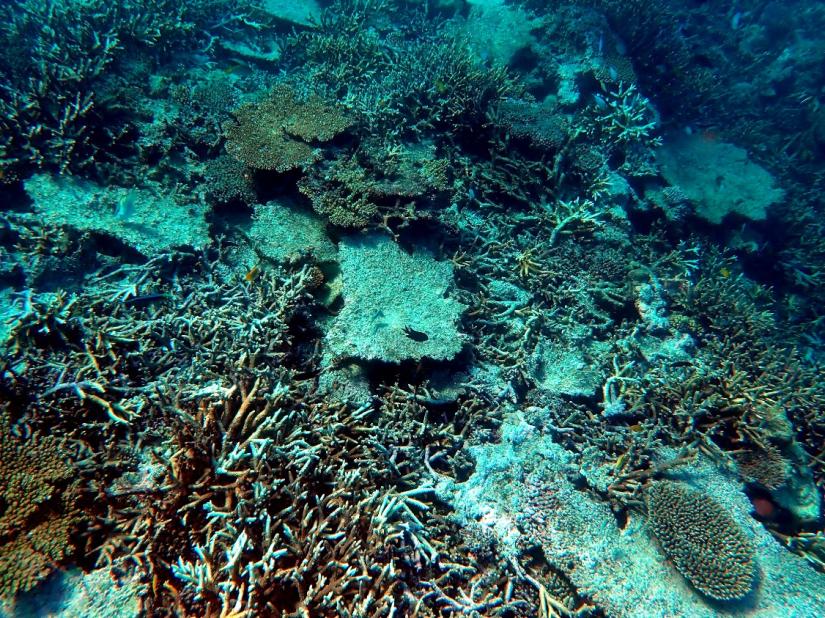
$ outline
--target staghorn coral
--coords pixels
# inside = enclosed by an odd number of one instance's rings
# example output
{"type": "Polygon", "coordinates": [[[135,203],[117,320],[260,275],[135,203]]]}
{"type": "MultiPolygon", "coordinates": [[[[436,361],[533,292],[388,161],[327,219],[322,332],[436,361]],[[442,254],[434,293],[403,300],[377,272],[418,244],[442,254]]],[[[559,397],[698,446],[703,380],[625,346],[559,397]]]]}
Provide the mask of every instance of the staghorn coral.
{"type": "Polygon", "coordinates": [[[149,604],[176,603],[188,615],[204,615],[232,608],[243,615],[386,615],[408,605],[401,578],[415,560],[431,562],[436,554],[416,513],[428,510],[421,500],[429,490],[394,491],[387,484],[387,473],[371,443],[364,410],[356,411],[342,405],[331,406],[313,396],[307,386],[283,374],[280,384],[261,378],[237,383],[224,394],[216,393],[191,402],[171,405],[169,423],[173,433],[163,484],[170,489],[160,500],[138,501],[144,532],[129,551],[151,554],[148,576],[168,584],[154,589],[149,604]]]}
{"type": "Polygon", "coordinates": [[[752,543],[729,514],[710,497],[685,485],[670,481],[656,481],[646,490],[646,502],[650,524],[665,552],[674,565],[696,589],[712,599],[728,601],[742,599],[750,593],[754,585],[756,558],[752,543]]]}
{"type": "MultiPolygon", "coordinates": [[[[126,466],[118,445],[99,444],[88,437],[94,432],[107,441],[140,432],[146,459],[132,474],[113,483],[103,477],[96,498],[99,518],[89,529],[89,545],[99,564],[120,569],[125,558],[147,586],[143,611],[184,615],[292,615],[299,610],[312,615],[390,615],[405,615],[419,606],[419,616],[439,616],[442,608],[473,609],[483,616],[495,616],[497,607],[526,607],[528,595],[511,593],[506,563],[490,555],[482,561],[453,553],[460,545],[458,528],[443,515],[431,516],[427,488],[414,485],[423,449],[442,444],[450,451],[435,465],[444,470],[475,423],[487,423],[491,405],[478,402],[462,427],[433,427],[436,437],[416,431],[415,458],[389,454],[410,437],[388,414],[376,428],[373,409],[344,406],[314,393],[313,369],[300,352],[290,318],[307,302],[304,286],[311,273],[303,268],[288,284],[275,268],[248,282],[232,281],[204,254],[201,273],[180,255],[152,260],[148,265],[124,266],[95,281],[94,290],[81,292],[61,312],[62,334],[45,349],[34,336],[41,307],[36,296],[29,307],[33,315],[14,327],[19,345],[12,360],[25,357],[29,365],[16,397],[40,395],[39,412],[58,419],[49,425],[63,433],[82,423],[85,437],[113,471],[126,466]],[[123,414],[131,426],[109,420],[104,409],[123,414]],[[436,555],[451,556],[450,562],[434,560],[436,555]]],[[[410,414],[425,414],[416,403],[410,414]]]]}
{"type": "Polygon", "coordinates": [[[718,74],[696,59],[695,42],[685,35],[680,27],[689,12],[682,3],[663,3],[652,0],[627,0],[620,2],[612,0],[596,0],[593,4],[605,14],[612,29],[622,40],[634,42],[627,51],[627,56],[632,62],[645,90],[658,93],[659,99],[658,103],[670,113],[689,118],[704,110],[712,98],[720,95],[714,88],[719,79],[718,74]]]}
{"type": "Polygon", "coordinates": [[[625,144],[639,142],[649,146],[656,146],[660,144],[660,139],[654,135],[659,123],[657,113],[648,99],[640,93],[637,87],[633,84],[626,85],[621,82],[613,89],[603,88],[604,96],[598,95],[596,106],[600,113],[595,117],[600,129],[609,143],[614,144],[625,144]]]}
{"type": "Polygon", "coordinates": [[[775,311],[770,292],[738,272],[738,262],[714,248],[699,244],[671,254],[660,261],[661,279],[673,277],[678,281],[693,280],[689,285],[668,286],[667,298],[680,329],[702,338],[697,351],[698,361],[682,367],[653,367],[641,372],[638,367],[631,372],[626,393],[628,405],[663,421],[667,428],[664,435],[669,444],[677,445],[697,439],[705,450],[726,458],[732,464],[731,456],[744,449],[765,449],[774,443],[796,471],[788,476],[803,481],[799,496],[784,504],[799,522],[817,522],[820,512],[810,473],[821,486],[825,473],[817,455],[821,452],[823,426],[820,412],[825,404],[825,391],[815,368],[806,363],[799,350],[788,348],[788,332],[775,311]],[[696,255],[702,255],[701,267],[693,260],[696,255]],[[814,456],[810,457],[801,452],[800,446],[814,456]]]}
{"type": "Polygon", "coordinates": [[[145,60],[167,57],[171,51],[190,47],[237,5],[236,0],[199,0],[184,6],[172,0],[126,0],[119,2],[100,0],[69,0],[57,3],[46,0],[29,0],[19,3],[2,5],[4,27],[0,29],[0,164],[0,170],[42,168],[99,174],[101,162],[123,162],[125,155],[133,154],[134,124],[121,113],[126,88],[112,77],[114,67],[120,68],[126,58],[145,60]]]}
{"type": "Polygon", "coordinates": [[[235,120],[225,127],[227,153],[251,168],[283,172],[309,165],[319,157],[310,143],[328,141],[351,126],[352,121],[340,111],[323,103],[320,98],[314,96],[301,101],[292,89],[284,85],[279,85],[272,90],[267,99],[259,103],[246,104],[234,112],[235,120]]]}

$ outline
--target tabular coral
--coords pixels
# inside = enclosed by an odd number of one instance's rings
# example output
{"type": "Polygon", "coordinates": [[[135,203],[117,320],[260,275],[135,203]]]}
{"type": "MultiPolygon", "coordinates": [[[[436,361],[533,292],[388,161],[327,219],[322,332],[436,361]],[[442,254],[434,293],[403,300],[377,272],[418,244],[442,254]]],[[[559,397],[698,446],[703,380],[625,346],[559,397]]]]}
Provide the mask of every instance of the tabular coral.
{"type": "Polygon", "coordinates": [[[327,142],[351,126],[351,120],[341,112],[325,104],[317,96],[304,100],[299,100],[290,88],[284,85],[275,87],[266,101],[245,105],[234,112],[236,122],[227,124],[225,130],[227,139],[226,150],[230,155],[252,168],[282,172],[306,166],[316,160],[317,154],[310,142],[327,142]]]}
{"type": "Polygon", "coordinates": [[[755,552],[752,544],[743,531],[726,511],[710,497],[676,482],[661,481],[653,484],[647,492],[646,498],[650,523],[655,534],[669,558],[686,579],[699,591],[712,599],[721,600],[737,600],[746,597],[752,589],[754,583],[755,563],[755,552]]]}
{"type": "Polygon", "coordinates": [[[254,203],[255,199],[254,185],[243,163],[231,157],[223,155],[206,163],[204,177],[205,175],[204,185],[208,198],[217,203],[227,203],[237,201],[244,203],[254,203]]]}
{"type": "Polygon", "coordinates": [[[550,105],[514,98],[507,98],[498,105],[496,122],[510,133],[515,138],[524,140],[536,147],[545,149],[558,150],[571,138],[571,128],[569,120],[563,115],[559,113],[550,105]]]}
{"type": "Polygon", "coordinates": [[[450,185],[449,163],[446,159],[436,156],[436,149],[430,145],[405,144],[390,148],[383,144],[368,143],[356,153],[345,154],[316,166],[298,182],[299,191],[310,199],[313,209],[334,224],[342,227],[363,228],[374,222],[380,212],[384,217],[384,224],[391,215],[406,221],[419,215],[412,204],[448,190],[450,185]]]}
{"type": "Polygon", "coordinates": [[[609,54],[600,59],[599,64],[593,69],[593,73],[597,80],[604,84],[612,84],[616,85],[621,83],[628,84],[636,83],[638,78],[633,68],[632,63],[629,58],[616,54],[609,54]]]}

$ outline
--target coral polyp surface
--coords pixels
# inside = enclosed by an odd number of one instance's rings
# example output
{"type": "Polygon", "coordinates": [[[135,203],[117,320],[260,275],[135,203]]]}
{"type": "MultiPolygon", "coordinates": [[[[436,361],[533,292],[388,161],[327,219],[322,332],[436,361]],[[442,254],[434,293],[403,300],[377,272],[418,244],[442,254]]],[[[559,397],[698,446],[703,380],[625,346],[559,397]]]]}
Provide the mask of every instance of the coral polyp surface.
{"type": "Polygon", "coordinates": [[[328,141],[348,128],[351,122],[345,114],[323,103],[316,97],[298,101],[294,92],[286,86],[279,86],[274,89],[263,102],[246,104],[233,112],[235,119],[226,126],[226,149],[229,154],[251,168],[283,172],[300,167],[304,167],[316,160],[318,156],[312,143],[328,141]]]}
{"type": "Polygon", "coordinates": [[[652,529],[664,550],[675,566],[699,591],[713,599],[725,601],[738,600],[747,596],[753,588],[756,576],[757,563],[754,548],[731,515],[711,498],[683,485],[668,481],[657,481],[646,492],[647,507],[652,529]]]}

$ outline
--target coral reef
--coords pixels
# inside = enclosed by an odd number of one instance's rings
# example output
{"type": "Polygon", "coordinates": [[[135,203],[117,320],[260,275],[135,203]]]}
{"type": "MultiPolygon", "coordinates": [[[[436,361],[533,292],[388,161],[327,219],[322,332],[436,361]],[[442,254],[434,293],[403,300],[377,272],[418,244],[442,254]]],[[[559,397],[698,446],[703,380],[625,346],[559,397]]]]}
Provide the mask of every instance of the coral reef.
{"type": "Polygon", "coordinates": [[[825,167],[822,59],[825,8],[811,0],[683,3],[673,0],[332,0],[314,2],[21,0],[4,4],[0,38],[0,428],[0,615],[236,617],[600,618],[820,616],[824,605],[825,368],[825,167]]]}
{"type": "MultiPolygon", "coordinates": [[[[523,413],[517,411],[504,417],[500,443],[476,445],[470,449],[476,464],[472,475],[463,482],[435,473],[435,488],[438,496],[453,505],[462,525],[482,528],[494,537],[505,555],[521,555],[525,551],[540,551],[545,560],[566,572],[577,591],[611,616],[626,617],[687,615],[701,617],[729,615],[773,616],[777,611],[812,617],[817,616],[819,600],[813,590],[824,577],[787,552],[761,525],[746,515],[751,506],[737,482],[706,459],[693,460],[671,451],[659,454],[656,474],[676,474],[696,489],[684,489],[718,505],[719,510],[711,521],[721,519],[734,526],[735,536],[748,550],[745,555],[759,564],[760,574],[754,600],[745,607],[718,608],[703,601],[663,558],[646,518],[639,512],[632,512],[621,529],[613,512],[594,489],[580,490],[584,478],[595,489],[598,476],[624,477],[612,461],[603,461],[597,450],[585,455],[582,467],[562,444],[573,433],[554,428],[544,431],[525,421],[523,413]],[[740,529],[736,522],[748,522],[740,529]]],[[[731,575],[742,574],[748,563],[732,564],[731,575]]],[[[755,572],[746,583],[756,585],[755,572]]],[[[698,533],[705,537],[704,519],[698,533]]],[[[650,485],[673,483],[659,480],[650,485]]]]}

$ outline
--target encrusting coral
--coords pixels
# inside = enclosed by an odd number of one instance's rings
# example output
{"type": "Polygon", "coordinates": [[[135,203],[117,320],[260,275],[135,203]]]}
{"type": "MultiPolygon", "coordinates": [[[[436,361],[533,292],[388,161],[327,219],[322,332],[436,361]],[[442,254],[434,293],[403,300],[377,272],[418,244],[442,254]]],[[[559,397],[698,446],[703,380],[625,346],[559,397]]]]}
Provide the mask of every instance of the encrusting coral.
{"type": "Polygon", "coordinates": [[[753,545],[730,515],[710,497],[683,484],[670,481],[657,481],[652,484],[646,493],[648,516],[652,529],[668,557],[674,565],[696,589],[713,599],[725,601],[742,599],[750,593],[755,583],[756,559],[753,545]]]}

